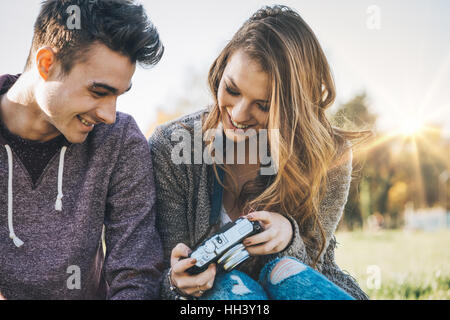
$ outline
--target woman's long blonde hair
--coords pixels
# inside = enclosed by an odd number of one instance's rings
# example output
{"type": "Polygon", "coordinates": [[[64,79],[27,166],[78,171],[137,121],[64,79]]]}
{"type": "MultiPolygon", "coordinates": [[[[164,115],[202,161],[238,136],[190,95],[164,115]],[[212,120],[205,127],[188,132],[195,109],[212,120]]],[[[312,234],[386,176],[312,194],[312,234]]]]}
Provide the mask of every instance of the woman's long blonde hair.
{"type": "MultiPolygon", "coordinates": [[[[284,6],[273,6],[260,9],[244,23],[211,66],[208,78],[210,89],[215,99],[215,103],[204,120],[203,131],[216,128],[221,120],[220,111],[217,100],[218,88],[227,63],[234,52],[241,50],[258,63],[271,79],[271,89],[270,106],[267,125],[269,129],[279,129],[277,148],[279,162],[276,175],[268,177],[260,177],[243,186],[242,191],[230,190],[236,196],[236,203],[243,212],[251,210],[265,210],[293,216],[299,224],[302,237],[308,249],[319,248],[312,264],[315,267],[325,247],[325,234],[319,220],[319,204],[327,184],[327,172],[339,161],[338,157],[344,154],[346,132],[334,130],[325,116],[325,111],[335,101],[335,86],[327,60],[314,33],[296,11],[284,6]]],[[[236,182],[225,164],[222,169],[236,182]]],[[[348,137],[353,138],[359,136],[349,133],[348,137]]],[[[213,165],[218,180],[217,166],[213,165]]]]}

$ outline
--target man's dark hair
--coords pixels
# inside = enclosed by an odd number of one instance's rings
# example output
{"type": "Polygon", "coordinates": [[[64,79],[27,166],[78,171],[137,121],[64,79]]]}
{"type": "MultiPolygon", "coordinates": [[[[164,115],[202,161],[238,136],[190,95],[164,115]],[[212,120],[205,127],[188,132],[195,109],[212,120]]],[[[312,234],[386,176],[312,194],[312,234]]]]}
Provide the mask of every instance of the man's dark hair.
{"type": "Polygon", "coordinates": [[[47,0],[42,3],[41,9],[34,26],[34,32],[32,44],[26,65],[25,70],[31,69],[33,57],[38,49],[43,46],[49,46],[56,50],[56,57],[61,64],[63,74],[67,74],[76,63],[82,62],[91,46],[97,42],[105,45],[112,50],[130,58],[131,63],[138,63],[143,66],[155,65],[162,57],[164,49],[156,29],[146,14],[143,7],[132,0],[47,0]],[[74,19],[78,19],[78,25],[73,23],[74,19]]]}

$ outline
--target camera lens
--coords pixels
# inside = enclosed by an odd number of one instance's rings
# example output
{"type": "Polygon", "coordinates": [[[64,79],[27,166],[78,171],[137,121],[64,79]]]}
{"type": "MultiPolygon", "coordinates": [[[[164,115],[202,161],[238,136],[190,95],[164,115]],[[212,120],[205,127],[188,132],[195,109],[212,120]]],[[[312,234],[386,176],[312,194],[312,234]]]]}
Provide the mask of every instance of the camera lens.
{"type": "Polygon", "coordinates": [[[249,253],[244,248],[244,250],[233,256],[230,260],[225,263],[223,267],[225,271],[230,271],[236,267],[248,258],[249,258],[249,253]]]}
{"type": "Polygon", "coordinates": [[[222,268],[226,271],[230,271],[244,261],[250,256],[244,245],[240,243],[240,244],[237,245],[233,247],[228,251],[218,260],[218,264],[222,266],[222,268]]]}

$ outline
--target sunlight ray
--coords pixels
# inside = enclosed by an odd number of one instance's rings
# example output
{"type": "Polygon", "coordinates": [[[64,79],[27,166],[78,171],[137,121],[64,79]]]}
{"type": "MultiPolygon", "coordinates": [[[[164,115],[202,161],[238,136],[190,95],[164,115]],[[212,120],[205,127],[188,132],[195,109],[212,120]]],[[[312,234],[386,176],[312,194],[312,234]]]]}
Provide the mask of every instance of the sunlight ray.
{"type": "Polygon", "coordinates": [[[418,207],[422,207],[422,206],[426,205],[426,199],[423,175],[420,164],[420,160],[417,143],[416,138],[417,137],[412,137],[412,141],[411,141],[413,149],[412,156],[412,162],[414,169],[415,177],[417,185],[418,191],[416,195],[418,196],[418,207]]]}
{"type": "Polygon", "coordinates": [[[365,154],[382,145],[389,142],[393,139],[397,137],[399,135],[397,131],[392,133],[386,134],[381,135],[378,137],[374,139],[369,143],[367,143],[356,149],[356,154],[365,154]]]}
{"type": "Polygon", "coordinates": [[[433,97],[439,93],[438,90],[441,89],[448,90],[448,88],[442,88],[443,82],[446,78],[445,77],[450,70],[450,51],[449,51],[439,67],[437,69],[436,74],[433,78],[423,97],[423,99],[419,105],[419,112],[423,113],[433,97]]]}

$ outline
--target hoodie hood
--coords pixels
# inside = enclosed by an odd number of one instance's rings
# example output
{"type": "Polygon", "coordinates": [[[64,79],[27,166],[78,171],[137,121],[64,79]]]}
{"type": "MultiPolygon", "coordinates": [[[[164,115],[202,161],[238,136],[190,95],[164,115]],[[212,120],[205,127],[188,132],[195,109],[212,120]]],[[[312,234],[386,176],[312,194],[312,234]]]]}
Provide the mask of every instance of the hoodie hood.
{"type": "MultiPolygon", "coordinates": [[[[21,74],[12,75],[6,74],[8,75],[4,75],[0,76],[0,96],[1,96],[8,92],[8,91],[14,84],[20,76],[21,74]]],[[[6,142],[2,136],[0,134],[0,144],[5,146],[6,142]]]]}

